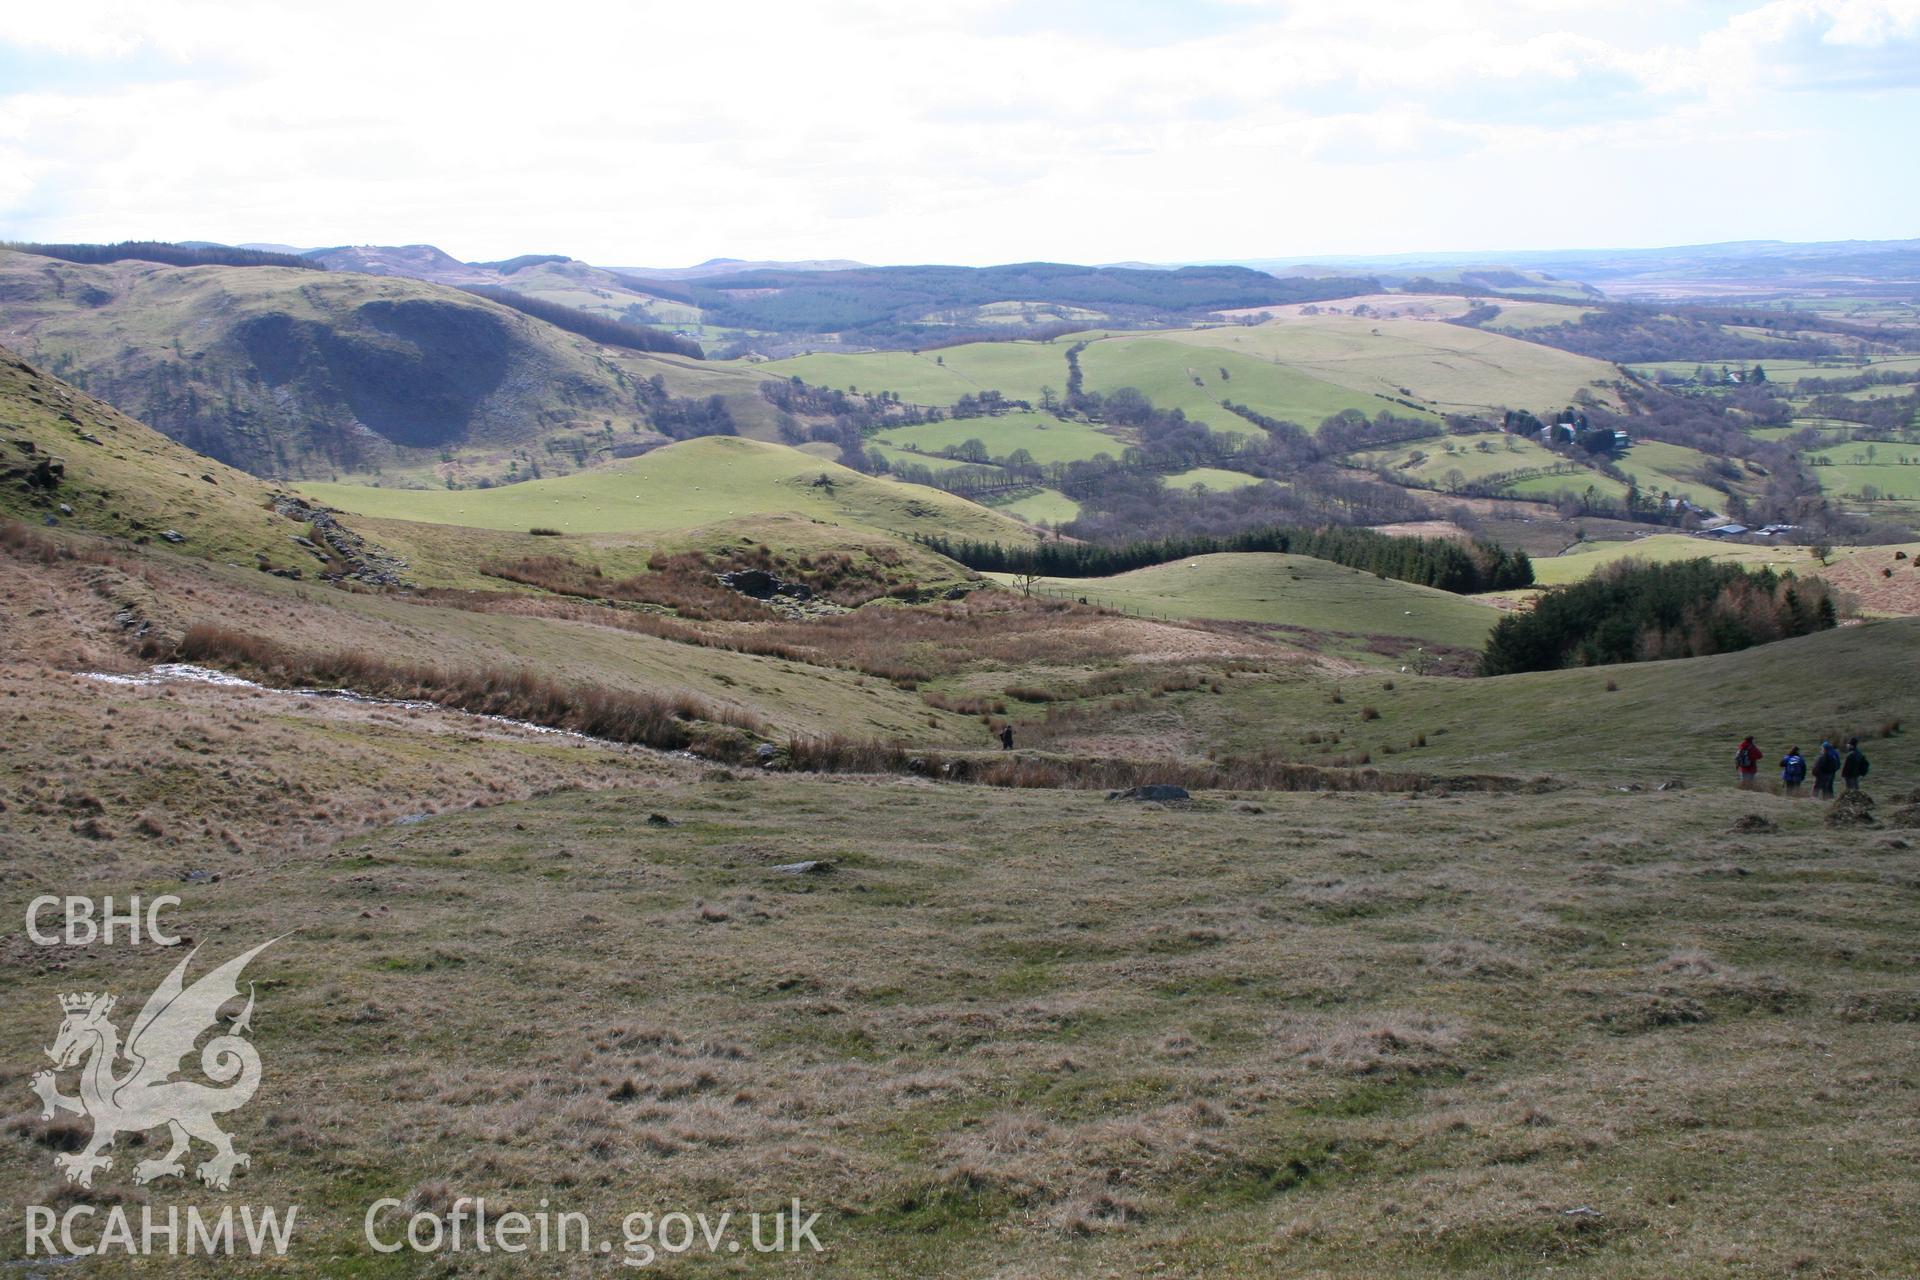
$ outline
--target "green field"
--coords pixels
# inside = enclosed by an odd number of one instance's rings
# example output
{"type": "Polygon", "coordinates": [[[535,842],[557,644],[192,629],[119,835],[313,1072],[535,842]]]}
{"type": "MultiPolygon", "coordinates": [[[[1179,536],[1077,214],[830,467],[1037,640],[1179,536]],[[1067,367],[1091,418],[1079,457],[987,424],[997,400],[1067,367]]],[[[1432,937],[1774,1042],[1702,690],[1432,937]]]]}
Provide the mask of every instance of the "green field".
{"type": "Polygon", "coordinates": [[[1411,411],[1376,397],[1409,398],[1437,412],[1482,411],[1504,407],[1547,408],[1568,403],[1577,391],[1588,388],[1606,400],[1619,372],[1610,364],[1499,334],[1444,323],[1409,319],[1373,319],[1323,315],[1281,318],[1260,325],[1216,327],[1160,335],[1170,340],[1242,353],[1258,360],[1279,364],[1367,396],[1375,413],[1382,408],[1411,416],[1411,411]]]}
{"type": "Polygon", "coordinates": [[[1603,497],[1617,501],[1624,500],[1627,494],[1627,485],[1586,467],[1568,473],[1543,475],[1518,481],[1507,487],[1507,492],[1517,496],[1535,498],[1549,498],[1564,492],[1579,494],[1591,488],[1603,497]]]}
{"type": "Polygon", "coordinates": [[[1635,480],[1642,492],[1651,495],[1670,494],[1694,499],[1708,505],[1726,496],[1721,489],[1687,477],[1687,473],[1705,465],[1712,460],[1703,452],[1683,446],[1655,441],[1638,441],[1615,461],[1615,466],[1635,480]]]}
{"type": "Polygon", "coordinates": [[[1262,482],[1262,478],[1241,472],[1209,467],[1199,467],[1165,477],[1166,486],[1190,489],[1204,488],[1216,492],[1247,487],[1262,482]]]}
{"type": "MultiPolygon", "coordinates": [[[[1260,430],[1222,408],[1220,402],[1229,399],[1275,418],[1311,428],[1327,417],[1351,408],[1371,416],[1385,406],[1375,398],[1286,365],[1265,361],[1229,348],[1201,347],[1175,339],[1172,333],[1152,337],[1108,339],[1092,344],[1080,357],[1088,387],[1105,394],[1131,385],[1162,409],[1178,409],[1220,431],[1254,433],[1260,430]]],[[[1418,409],[1405,411],[1411,416],[1426,416],[1418,409]]]]}
{"type": "Polygon", "coordinates": [[[798,377],[813,385],[860,392],[894,391],[908,402],[932,406],[949,406],[962,396],[992,390],[1039,406],[1044,386],[1063,393],[1067,374],[1065,355],[1072,338],[1040,343],[1021,341],[964,344],[923,353],[891,351],[852,355],[830,354],[807,355],[752,366],[758,374],[775,377],[798,377]]]}
{"type": "MultiPolygon", "coordinates": [[[[1802,379],[1841,379],[1867,372],[1911,372],[1916,379],[1920,379],[1920,355],[1897,354],[1870,357],[1862,360],[1848,359],[1825,362],[1786,359],[1758,361],[1765,369],[1769,383],[1790,386],[1802,379]]],[[[1631,365],[1631,371],[1640,376],[1650,378],[1657,372],[1665,372],[1681,377],[1690,377],[1701,364],[1716,372],[1724,365],[1734,372],[1755,361],[1705,361],[1671,360],[1631,365]]]]}
{"type": "Polygon", "coordinates": [[[891,427],[873,437],[879,442],[903,450],[907,444],[915,445],[925,454],[936,455],[940,450],[977,439],[983,443],[990,457],[1000,460],[1023,448],[1040,464],[1092,459],[1102,454],[1118,459],[1128,445],[1111,433],[1082,422],[1060,420],[1051,414],[1014,412],[1001,415],[943,421],[911,427],[891,427]]]}
{"type": "Polygon", "coordinates": [[[1805,574],[1818,573],[1819,565],[1804,547],[1784,545],[1775,547],[1723,543],[1710,539],[1676,533],[1654,534],[1633,540],[1584,543],[1562,555],[1534,559],[1535,578],[1542,585],[1560,585],[1585,579],[1597,569],[1628,558],[1658,563],[1705,558],[1752,567],[1768,567],[1805,574]]]}
{"type": "Polygon", "coordinates": [[[459,491],[387,488],[317,483],[302,486],[302,491],[331,506],[369,516],[506,530],[548,527],[571,533],[604,533],[687,528],[765,514],[791,512],[836,524],[906,535],[922,532],[1025,542],[1031,537],[1022,527],[982,507],[933,489],[870,477],[782,446],[733,437],[705,437],[665,447],[641,457],[607,465],[577,475],[480,490],[459,491]]]}
{"type": "Polygon", "coordinates": [[[1035,524],[1061,525],[1071,522],[1080,515],[1080,503],[1055,489],[1042,488],[1037,491],[1011,501],[993,504],[992,509],[1035,524]]]}
{"type": "Polygon", "coordinates": [[[1372,469],[1387,468],[1396,480],[1425,487],[1451,487],[1456,471],[1459,483],[1476,483],[1501,474],[1546,468],[1565,460],[1536,441],[1520,436],[1495,433],[1476,436],[1439,436],[1349,456],[1351,464],[1372,469]]]}
{"type": "Polygon", "coordinates": [[[1900,459],[1920,460],[1920,446],[1883,443],[1876,444],[1848,443],[1808,453],[1810,470],[1824,492],[1860,501],[1871,488],[1877,501],[1920,503],[1920,465],[1900,459]]]}
{"type": "Polygon", "coordinates": [[[1310,557],[1267,553],[1226,553],[1196,557],[1102,579],[1040,579],[1034,590],[1160,617],[1252,622],[1347,634],[1397,636],[1458,648],[1479,648],[1499,615],[1496,610],[1467,598],[1374,575],[1310,557]]]}
{"type": "Polygon", "coordinates": [[[1482,327],[1499,332],[1524,333],[1530,330],[1577,322],[1584,316],[1596,313],[1596,309],[1588,306],[1532,302],[1498,302],[1499,314],[1482,327]]]}

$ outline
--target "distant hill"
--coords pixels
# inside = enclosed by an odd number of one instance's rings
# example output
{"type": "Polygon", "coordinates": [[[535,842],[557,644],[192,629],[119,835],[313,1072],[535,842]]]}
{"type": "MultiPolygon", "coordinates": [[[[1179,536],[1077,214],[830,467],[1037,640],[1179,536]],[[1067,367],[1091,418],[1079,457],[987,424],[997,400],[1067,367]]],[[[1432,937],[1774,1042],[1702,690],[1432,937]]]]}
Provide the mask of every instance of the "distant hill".
{"type": "Polygon", "coordinates": [[[771,416],[752,371],[711,369],[680,357],[646,355],[599,344],[492,301],[439,285],[399,277],[268,267],[172,267],[136,261],[89,265],[0,251],[0,336],[46,367],[201,452],[260,475],[317,476],[392,468],[426,468],[446,459],[491,460],[495,470],[562,472],[662,438],[655,422],[680,399],[705,401],[714,394],[754,421],[771,416]]]}
{"type": "MultiPolygon", "coordinates": [[[[946,340],[956,328],[944,313],[1005,303],[1077,309],[1070,322],[1084,327],[1102,320],[1130,324],[1179,323],[1224,310],[1338,298],[1378,290],[1377,280],[1352,278],[1286,280],[1238,266],[1201,266],[1172,269],[1101,268],[1051,263],[1023,263],[981,268],[930,265],[808,271],[762,269],[657,284],[664,290],[680,287],[683,297],[701,309],[707,323],[761,332],[837,335],[840,341],[899,347],[946,340]]],[[[628,283],[645,290],[651,282],[635,277],[628,283]]]]}
{"type": "Polygon", "coordinates": [[[1742,241],[1642,249],[1549,250],[1417,253],[1371,256],[1249,259],[1235,260],[1242,265],[1279,273],[1314,268],[1373,273],[1388,281],[1423,276],[1440,279],[1501,270],[1593,285],[1611,295],[1672,296],[1762,296],[1787,290],[1822,291],[1869,296],[1920,297],[1920,239],[1907,240],[1806,242],[1742,241]]]}
{"type": "Polygon", "coordinates": [[[745,260],[729,258],[715,258],[691,267],[675,268],[613,267],[607,269],[626,275],[655,280],[687,280],[729,275],[749,271],[769,270],[790,271],[835,271],[867,269],[868,264],[846,259],[791,260],[745,260]]]}

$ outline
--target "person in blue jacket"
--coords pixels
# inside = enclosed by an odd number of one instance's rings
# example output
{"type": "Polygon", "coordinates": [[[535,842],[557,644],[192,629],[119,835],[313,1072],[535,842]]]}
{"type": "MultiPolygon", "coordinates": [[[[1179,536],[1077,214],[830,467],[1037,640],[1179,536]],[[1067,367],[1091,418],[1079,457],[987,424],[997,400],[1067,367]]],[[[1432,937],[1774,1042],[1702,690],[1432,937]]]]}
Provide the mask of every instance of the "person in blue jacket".
{"type": "Polygon", "coordinates": [[[1807,773],[1807,763],[1796,747],[1791,747],[1780,763],[1783,791],[1788,797],[1797,796],[1807,773]]]}

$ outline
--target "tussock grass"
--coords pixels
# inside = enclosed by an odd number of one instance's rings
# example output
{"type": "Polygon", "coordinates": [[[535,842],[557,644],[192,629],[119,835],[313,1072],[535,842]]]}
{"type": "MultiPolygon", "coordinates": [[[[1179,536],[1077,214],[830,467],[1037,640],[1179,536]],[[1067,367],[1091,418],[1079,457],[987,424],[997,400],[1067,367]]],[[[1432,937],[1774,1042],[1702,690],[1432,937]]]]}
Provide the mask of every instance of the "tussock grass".
{"type": "Polygon", "coordinates": [[[765,727],[758,717],[683,694],[658,694],[587,684],[565,684],[527,669],[462,669],[395,663],[360,650],[306,652],[237,629],[198,623],[187,630],[175,648],[181,661],[213,664],[258,675],[268,683],[294,687],[343,687],[377,697],[424,701],[462,711],[499,716],[613,741],[676,751],[698,747],[719,755],[736,756],[737,750],[719,750],[721,742],[738,742],[696,732],[699,723],[762,735],[765,727]]]}
{"type": "Polygon", "coordinates": [[[1269,756],[1214,761],[1150,760],[1029,753],[953,754],[840,735],[821,735],[789,739],[779,762],[796,771],[823,773],[904,773],[994,787],[1117,790],[1156,784],[1173,784],[1195,791],[1419,792],[1428,790],[1506,792],[1542,789],[1549,784],[1490,775],[1435,776],[1430,774],[1315,765],[1269,756]]]}

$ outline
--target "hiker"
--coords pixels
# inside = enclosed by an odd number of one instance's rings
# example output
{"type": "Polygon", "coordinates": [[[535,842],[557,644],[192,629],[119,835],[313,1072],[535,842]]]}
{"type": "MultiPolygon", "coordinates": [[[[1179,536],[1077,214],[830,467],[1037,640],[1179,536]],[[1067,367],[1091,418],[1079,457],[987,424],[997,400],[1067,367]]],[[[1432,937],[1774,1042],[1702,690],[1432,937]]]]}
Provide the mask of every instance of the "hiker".
{"type": "Polygon", "coordinates": [[[1834,779],[1841,766],[1841,758],[1829,740],[1823,740],[1817,757],[1812,767],[1814,783],[1813,794],[1816,798],[1834,798],[1834,779]]]}
{"type": "Polygon", "coordinates": [[[1784,794],[1790,797],[1797,796],[1801,785],[1807,775],[1807,763],[1796,747],[1791,747],[1781,761],[1781,778],[1784,794]]]}
{"type": "Polygon", "coordinates": [[[1869,761],[1860,750],[1857,737],[1848,739],[1848,750],[1840,770],[1847,792],[1857,792],[1860,788],[1861,781],[1869,771],[1869,761]]]}
{"type": "Polygon", "coordinates": [[[1740,744],[1736,752],[1736,767],[1739,786],[1743,789],[1752,789],[1755,784],[1758,765],[1761,759],[1761,751],[1750,734],[1740,744]]]}
{"type": "Polygon", "coordinates": [[[1013,746],[1014,735],[1010,724],[1005,724],[1001,729],[999,737],[1003,750],[1010,751],[1013,746]]]}

